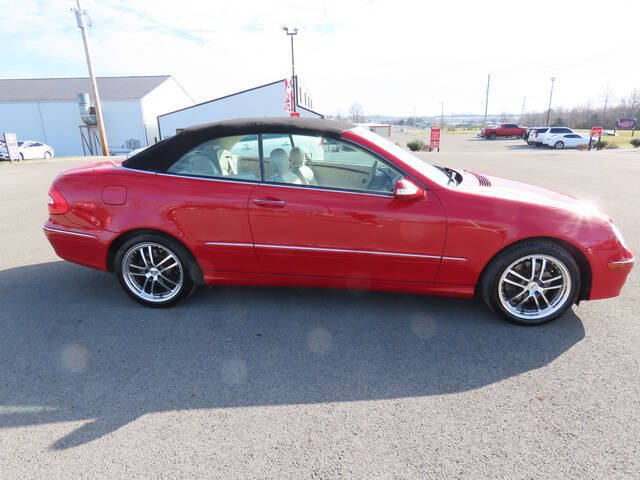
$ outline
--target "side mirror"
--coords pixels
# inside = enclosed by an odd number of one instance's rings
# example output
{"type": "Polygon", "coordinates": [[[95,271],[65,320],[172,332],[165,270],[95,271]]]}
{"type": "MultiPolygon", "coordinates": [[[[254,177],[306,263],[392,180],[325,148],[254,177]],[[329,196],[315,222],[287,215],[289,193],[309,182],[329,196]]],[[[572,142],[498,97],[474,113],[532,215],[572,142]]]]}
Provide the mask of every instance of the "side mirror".
{"type": "Polygon", "coordinates": [[[424,189],[416,184],[412,181],[406,178],[402,178],[396,182],[394,189],[394,197],[399,200],[414,200],[423,199],[426,193],[424,189]]]}

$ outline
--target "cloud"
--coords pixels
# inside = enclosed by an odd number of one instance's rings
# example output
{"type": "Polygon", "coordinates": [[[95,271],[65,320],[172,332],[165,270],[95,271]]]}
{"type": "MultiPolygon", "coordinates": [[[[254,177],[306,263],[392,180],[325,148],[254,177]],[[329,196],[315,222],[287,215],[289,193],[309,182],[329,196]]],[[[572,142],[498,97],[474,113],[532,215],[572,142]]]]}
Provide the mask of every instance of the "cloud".
{"type": "MultiPolygon", "coordinates": [[[[90,39],[95,67],[99,75],[171,74],[198,100],[209,99],[285,77],[290,73],[289,39],[282,33],[281,25],[297,26],[301,31],[295,40],[296,70],[314,97],[314,106],[324,112],[346,111],[355,100],[363,104],[367,113],[412,114],[414,107],[419,115],[439,112],[441,100],[447,112],[482,112],[487,73],[492,72],[491,112],[518,111],[526,94],[528,109],[543,109],[548,99],[549,76],[557,76],[555,98],[557,104],[571,105],[591,99],[597,101],[606,84],[612,85],[616,94],[623,95],[638,82],[632,59],[635,53],[623,32],[635,30],[634,20],[640,12],[637,1],[625,6],[626,13],[607,23],[598,18],[599,2],[551,2],[540,0],[533,11],[530,5],[494,0],[489,10],[483,2],[353,1],[256,1],[216,2],[152,0],[82,0],[93,20],[90,39]],[[615,47],[593,40],[604,37],[615,47]],[[544,16],[553,14],[554,22],[544,16]]],[[[19,9],[7,0],[0,0],[0,42],[5,46],[2,76],[74,76],[87,75],[82,46],[71,8],[75,2],[47,0],[21,3],[19,9]]]]}

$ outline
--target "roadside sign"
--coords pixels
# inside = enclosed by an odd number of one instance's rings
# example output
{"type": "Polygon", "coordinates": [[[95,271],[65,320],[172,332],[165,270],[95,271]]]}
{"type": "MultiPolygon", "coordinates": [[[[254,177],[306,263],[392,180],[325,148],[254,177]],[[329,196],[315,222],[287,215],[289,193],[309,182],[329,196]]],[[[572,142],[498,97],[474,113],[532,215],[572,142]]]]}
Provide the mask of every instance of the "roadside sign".
{"type": "Polygon", "coordinates": [[[437,149],[439,152],[440,142],[440,128],[432,128],[431,130],[430,143],[430,147],[433,149],[437,149]]]}
{"type": "Polygon", "coordinates": [[[591,149],[593,139],[597,137],[598,139],[598,148],[600,148],[600,142],[603,130],[603,127],[592,127],[589,142],[588,150],[590,151],[591,149]]]}
{"type": "Polygon", "coordinates": [[[636,119],[630,118],[621,118],[618,119],[614,128],[614,135],[616,134],[616,130],[631,130],[632,132],[631,136],[633,137],[635,133],[636,127],[636,119]]]}
{"type": "Polygon", "coordinates": [[[17,161],[21,159],[18,148],[17,137],[15,133],[4,133],[4,139],[8,154],[10,162],[17,161]]]}
{"type": "Polygon", "coordinates": [[[615,129],[618,130],[634,130],[636,125],[636,121],[635,119],[627,118],[620,118],[622,119],[618,119],[616,125],[615,129]]]}
{"type": "Polygon", "coordinates": [[[300,112],[290,112],[290,116],[293,118],[300,118],[300,112]]]}

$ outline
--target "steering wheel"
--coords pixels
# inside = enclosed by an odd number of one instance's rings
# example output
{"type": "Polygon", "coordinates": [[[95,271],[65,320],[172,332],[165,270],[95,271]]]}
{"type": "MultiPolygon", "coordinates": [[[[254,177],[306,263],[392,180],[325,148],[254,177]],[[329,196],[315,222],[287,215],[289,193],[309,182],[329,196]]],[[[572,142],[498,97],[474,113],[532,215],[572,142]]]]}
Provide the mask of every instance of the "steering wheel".
{"type": "Polygon", "coordinates": [[[376,160],[375,159],[371,167],[368,175],[367,180],[366,189],[370,189],[375,179],[378,161],[376,160]]]}

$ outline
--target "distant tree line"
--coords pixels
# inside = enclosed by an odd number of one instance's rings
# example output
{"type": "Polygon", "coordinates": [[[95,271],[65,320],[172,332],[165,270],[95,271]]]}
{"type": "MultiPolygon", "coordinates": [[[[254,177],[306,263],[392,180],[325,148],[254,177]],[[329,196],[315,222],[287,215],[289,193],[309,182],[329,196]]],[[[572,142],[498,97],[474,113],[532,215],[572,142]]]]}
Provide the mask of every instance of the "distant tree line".
{"type": "MultiPolygon", "coordinates": [[[[640,88],[635,88],[628,96],[620,98],[617,102],[613,101],[608,91],[603,103],[596,106],[589,102],[580,106],[568,109],[560,107],[551,109],[550,122],[551,126],[567,126],[572,128],[587,129],[597,125],[609,129],[613,129],[618,118],[633,118],[640,121],[640,88]]],[[[526,113],[520,123],[529,126],[546,125],[547,111],[526,113]]]]}

